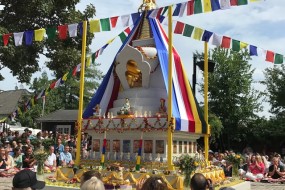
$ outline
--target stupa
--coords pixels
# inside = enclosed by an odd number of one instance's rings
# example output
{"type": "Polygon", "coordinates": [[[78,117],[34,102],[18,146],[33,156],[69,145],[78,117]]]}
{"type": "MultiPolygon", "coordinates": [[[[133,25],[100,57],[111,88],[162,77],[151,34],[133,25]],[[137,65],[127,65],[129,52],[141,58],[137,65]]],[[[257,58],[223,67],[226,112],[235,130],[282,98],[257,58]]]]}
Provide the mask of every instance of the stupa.
{"type": "MultiPolygon", "coordinates": [[[[155,1],[151,0],[145,0],[140,8],[141,14],[128,37],[121,47],[100,86],[92,98],[85,110],[83,116],[83,128],[88,134],[92,136],[92,149],[93,153],[91,157],[95,159],[100,159],[100,153],[105,133],[107,141],[105,159],[116,160],[131,160],[135,161],[139,148],[139,143],[141,138],[143,139],[142,150],[142,161],[165,161],[167,157],[167,122],[168,76],[168,39],[166,34],[158,19],[148,17],[150,11],[156,8],[155,1]],[[98,113],[94,114],[94,108],[100,106],[100,117],[98,113]]],[[[200,111],[196,100],[193,94],[179,55],[173,46],[173,80],[172,105],[173,109],[172,114],[176,121],[175,123],[173,137],[173,156],[177,158],[180,154],[189,153],[195,153],[197,149],[196,140],[206,133],[206,124],[200,111]]]]}

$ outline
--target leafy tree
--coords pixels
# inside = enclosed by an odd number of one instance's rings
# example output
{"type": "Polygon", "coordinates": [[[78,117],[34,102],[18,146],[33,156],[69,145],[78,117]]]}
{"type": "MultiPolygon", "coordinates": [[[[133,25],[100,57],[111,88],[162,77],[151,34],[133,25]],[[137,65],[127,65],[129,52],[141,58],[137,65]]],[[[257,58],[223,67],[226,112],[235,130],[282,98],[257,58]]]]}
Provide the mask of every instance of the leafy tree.
{"type": "MultiPolygon", "coordinates": [[[[41,28],[50,28],[65,24],[78,23],[95,16],[95,7],[91,5],[88,6],[83,13],[75,9],[76,4],[80,2],[79,0],[23,0],[19,1],[7,0],[1,0],[0,3],[5,6],[1,13],[0,24],[0,32],[3,34],[7,34],[10,32],[15,32],[33,30],[41,28]]],[[[13,40],[10,38],[9,46],[0,46],[0,69],[7,67],[12,71],[13,76],[17,76],[19,81],[28,83],[32,74],[40,69],[38,62],[40,53],[44,55],[49,59],[46,63],[49,68],[54,71],[56,78],[60,77],[68,70],[80,63],[81,43],[81,36],[73,38],[68,38],[65,40],[54,39],[54,40],[49,39],[44,42],[35,42],[30,46],[24,45],[15,47],[13,40]]],[[[93,34],[89,33],[87,40],[87,48],[91,43],[93,34]]],[[[1,75],[0,79],[4,79],[1,75]]]]}
{"type": "MultiPolygon", "coordinates": [[[[222,132],[222,140],[228,147],[232,147],[243,141],[246,138],[243,131],[247,128],[250,122],[259,117],[255,114],[262,109],[258,100],[260,96],[257,91],[251,88],[252,78],[253,71],[248,63],[250,57],[247,51],[243,51],[237,52],[230,50],[218,48],[214,48],[209,54],[212,60],[216,63],[215,70],[213,73],[209,73],[209,111],[215,114],[222,122],[224,129],[222,132]]],[[[203,91],[203,86],[201,83],[202,89],[203,91]]]]}
{"type": "Polygon", "coordinates": [[[285,78],[285,65],[280,65],[282,66],[275,66],[272,68],[266,68],[264,73],[265,75],[265,80],[261,83],[267,86],[267,93],[264,94],[268,97],[267,99],[271,106],[271,108],[270,112],[276,115],[284,115],[285,107],[285,98],[284,100],[285,94],[285,86],[284,82],[285,78]]]}

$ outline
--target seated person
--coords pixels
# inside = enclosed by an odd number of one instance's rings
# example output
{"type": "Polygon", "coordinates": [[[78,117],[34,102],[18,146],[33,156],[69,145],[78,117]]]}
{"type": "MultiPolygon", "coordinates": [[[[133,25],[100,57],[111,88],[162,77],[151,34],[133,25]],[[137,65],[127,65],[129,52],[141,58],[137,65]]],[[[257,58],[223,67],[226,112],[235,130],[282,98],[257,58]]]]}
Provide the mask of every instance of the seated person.
{"type": "Polygon", "coordinates": [[[80,180],[80,186],[82,186],[84,182],[92,178],[93,177],[98,177],[96,178],[101,179],[101,174],[97,171],[93,170],[89,170],[91,171],[84,172],[80,180]]]}
{"type": "Polygon", "coordinates": [[[45,170],[55,171],[56,169],[56,155],[54,153],[54,146],[50,146],[49,151],[49,155],[47,159],[44,164],[45,168],[45,170]]]}
{"type": "Polygon", "coordinates": [[[22,167],[22,163],[23,163],[22,159],[22,155],[21,150],[19,147],[15,147],[17,148],[14,148],[14,166],[19,169],[22,167]]]}
{"type": "Polygon", "coordinates": [[[22,158],[23,162],[23,168],[30,168],[34,167],[34,166],[36,163],[36,161],[33,155],[33,152],[31,147],[27,147],[26,151],[22,158]]]}
{"type": "Polygon", "coordinates": [[[80,189],[83,190],[105,190],[104,184],[101,180],[94,176],[92,177],[88,180],[83,183],[80,189]]]}
{"type": "Polygon", "coordinates": [[[146,180],[143,184],[141,188],[141,190],[167,190],[168,188],[166,182],[161,178],[163,177],[157,176],[152,176],[147,179],[146,180]]]}
{"type": "Polygon", "coordinates": [[[249,170],[246,172],[240,169],[239,172],[241,175],[242,176],[251,180],[256,181],[261,179],[265,176],[263,175],[265,170],[264,164],[262,160],[260,155],[252,155],[251,157],[251,161],[249,165],[249,170]]]}
{"type": "Polygon", "coordinates": [[[14,160],[12,156],[10,154],[10,150],[6,148],[5,151],[6,162],[7,166],[6,169],[9,169],[14,167],[14,160]]]}
{"type": "Polygon", "coordinates": [[[0,152],[0,169],[7,169],[7,162],[6,159],[7,161],[5,153],[5,148],[3,147],[1,147],[0,152]]]}
{"type": "Polygon", "coordinates": [[[268,175],[271,176],[272,179],[277,179],[282,177],[285,176],[284,166],[283,168],[283,166],[279,164],[279,160],[278,157],[273,157],[272,161],[272,165],[269,167],[269,171],[268,175]]]}
{"type": "Polygon", "coordinates": [[[74,164],[74,162],[73,162],[71,153],[69,151],[70,149],[68,145],[65,145],[64,150],[64,152],[61,152],[60,155],[60,162],[62,166],[67,166],[72,167],[74,164]]]}

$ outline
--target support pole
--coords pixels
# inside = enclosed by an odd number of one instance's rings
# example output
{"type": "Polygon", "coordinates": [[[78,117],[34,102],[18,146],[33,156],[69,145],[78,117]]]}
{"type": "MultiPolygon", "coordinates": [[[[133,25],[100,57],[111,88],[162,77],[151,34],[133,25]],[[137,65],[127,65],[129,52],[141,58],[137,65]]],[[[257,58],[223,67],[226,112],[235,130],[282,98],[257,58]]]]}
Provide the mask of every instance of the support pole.
{"type": "Polygon", "coordinates": [[[207,164],[208,162],[209,144],[210,129],[208,123],[208,44],[206,41],[204,44],[204,117],[206,124],[206,129],[207,127],[206,133],[204,137],[204,142],[205,158],[207,164]]]}
{"type": "Polygon", "coordinates": [[[168,146],[167,153],[167,160],[168,170],[174,170],[173,161],[172,163],[173,145],[173,127],[175,127],[175,123],[173,123],[174,121],[172,118],[172,64],[173,57],[172,48],[172,5],[170,5],[168,9],[168,35],[169,39],[168,48],[169,55],[168,60],[168,108],[167,112],[168,118],[168,122],[167,141],[168,146]]]}
{"type": "Polygon", "coordinates": [[[79,166],[80,162],[81,148],[81,138],[82,124],[83,106],[84,85],[85,66],[86,52],[86,45],[87,27],[87,21],[83,21],[83,25],[82,44],[82,51],[81,60],[80,79],[80,84],[79,103],[78,113],[77,126],[78,127],[77,134],[76,151],[76,155],[75,164],[77,166],[79,166]]]}

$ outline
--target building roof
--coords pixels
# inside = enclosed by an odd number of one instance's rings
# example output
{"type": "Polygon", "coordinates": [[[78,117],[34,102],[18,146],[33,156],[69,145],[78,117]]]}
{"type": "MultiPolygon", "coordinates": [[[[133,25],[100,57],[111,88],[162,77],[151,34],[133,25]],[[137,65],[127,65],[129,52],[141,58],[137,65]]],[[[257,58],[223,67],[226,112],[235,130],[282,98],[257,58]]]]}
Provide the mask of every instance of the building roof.
{"type": "Polygon", "coordinates": [[[50,113],[38,119],[37,118],[37,122],[75,122],[77,119],[78,114],[78,110],[57,110],[57,111],[50,113]]]}
{"type": "Polygon", "coordinates": [[[0,117],[6,117],[8,116],[16,110],[17,110],[18,104],[18,103],[22,101],[22,97],[25,95],[29,95],[30,94],[27,90],[23,89],[18,89],[20,90],[14,90],[4,91],[0,92],[0,117]]]}

